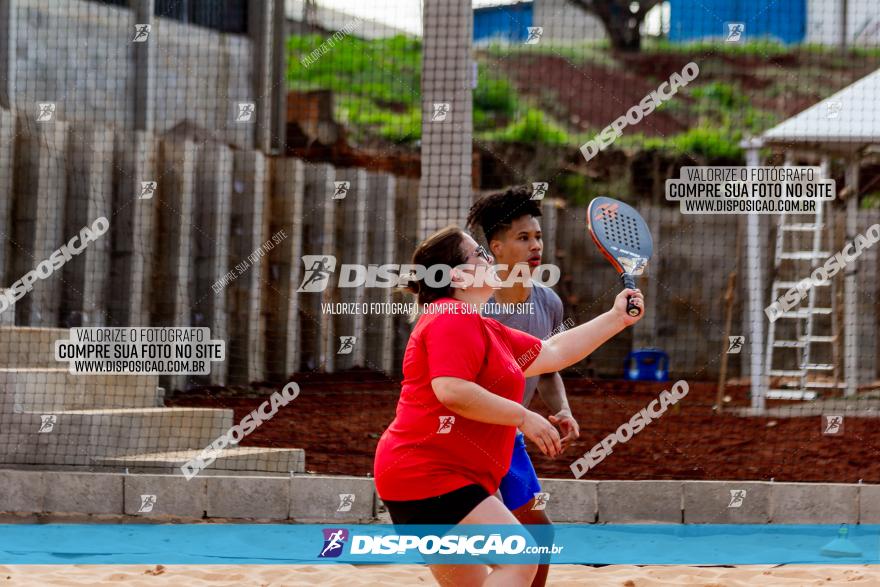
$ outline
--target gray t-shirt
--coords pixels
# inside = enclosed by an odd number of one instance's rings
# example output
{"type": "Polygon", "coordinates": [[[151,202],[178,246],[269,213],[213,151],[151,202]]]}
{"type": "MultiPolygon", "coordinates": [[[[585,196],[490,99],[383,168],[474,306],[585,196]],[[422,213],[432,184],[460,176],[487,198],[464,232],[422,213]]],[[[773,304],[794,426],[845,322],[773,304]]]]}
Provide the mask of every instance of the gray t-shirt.
{"type": "MultiPolygon", "coordinates": [[[[508,327],[523,331],[543,340],[549,337],[552,332],[560,327],[563,321],[563,306],[560,298],[553,290],[547,287],[533,282],[532,291],[528,299],[517,308],[512,305],[504,305],[497,302],[494,296],[489,299],[483,315],[497,320],[508,327]]],[[[527,378],[523,398],[523,405],[528,406],[532,399],[536,390],[539,377],[535,376],[527,378]]]]}

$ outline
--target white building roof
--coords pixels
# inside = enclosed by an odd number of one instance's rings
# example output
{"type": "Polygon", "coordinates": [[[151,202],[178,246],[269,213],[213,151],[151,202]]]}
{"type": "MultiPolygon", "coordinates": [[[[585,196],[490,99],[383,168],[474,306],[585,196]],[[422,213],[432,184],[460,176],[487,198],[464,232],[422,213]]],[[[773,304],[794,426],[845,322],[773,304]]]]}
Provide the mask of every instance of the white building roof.
{"type": "MultiPolygon", "coordinates": [[[[328,30],[339,30],[355,17],[362,18],[366,21],[355,34],[363,38],[380,38],[403,34],[413,37],[422,37],[422,0],[317,0],[316,18],[319,25],[328,30]]],[[[302,20],[304,0],[285,0],[286,18],[298,21],[302,20]]],[[[472,8],[515,4],[526,0],[471,0],[472,8]]],[[[441,2],[447,0],[435,0],[441,2]]]]}
{"type": "MultiPolygon", "coordinates": [[[[358,19],[363,19],[352,34],[363,39],[385,38],[400,35],[421,37],[421,3],[413,0],[385,0],[380,7],[374,6],[375,2],[359,0],[320,0],[317,4],[315,14],[316,24],[329,31],[341,30],[358,19]]],[[[305,0],[285,0],[286,18],[301,22],[304,14],[305,0]]]]}
{"type": "Polygon", "coordinates": [[[765,143],[789,144],[794,143],[818,143],[850,150],[869,145],[880,145],[880,70],[877,70],[847,87],[765,132],[762,136],[765,143]]]}

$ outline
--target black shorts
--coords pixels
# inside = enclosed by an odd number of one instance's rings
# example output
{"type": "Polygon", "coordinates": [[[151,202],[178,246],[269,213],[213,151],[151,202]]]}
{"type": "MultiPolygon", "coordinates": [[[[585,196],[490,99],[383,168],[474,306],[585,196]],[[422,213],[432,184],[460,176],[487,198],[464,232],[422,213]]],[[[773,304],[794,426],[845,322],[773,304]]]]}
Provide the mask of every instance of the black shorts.
{"type": "Polygon", "coordinates": [[[397,501],[383,500],[392,520],[395,525],[456,525],[489,495],[481,485],[471,484],[445,494],[424,499],[417,500],[397,501]]]}

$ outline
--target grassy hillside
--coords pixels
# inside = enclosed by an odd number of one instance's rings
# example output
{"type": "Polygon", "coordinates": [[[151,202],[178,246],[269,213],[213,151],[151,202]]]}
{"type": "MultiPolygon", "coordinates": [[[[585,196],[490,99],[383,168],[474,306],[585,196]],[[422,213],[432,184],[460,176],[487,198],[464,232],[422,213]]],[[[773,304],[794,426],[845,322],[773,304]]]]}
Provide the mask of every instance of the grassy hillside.
{"type": "MultiPolygon", "coordinates": [[[[745,134],[757,134],[830,95],[880,67],[880,50],[852,50],[844,55],[835,49],[813,46],[790,47],[767,42],[747,44],[676,44],[648,41],[640,54],[617,54],[602,43],[582,43],[565,46],[529,45],[496,45],[475,49],[479,75],[473,97],[474,141],[483,152],[498,153],[519,149],[529,158],[543,156],[542,169],[571,169],[571,154],[600,131],[691,61],[699,65],[700,75],[674,97],[633,127],[627,127],[613,147],[628,153],[660,152],[672,157],[685,154],[705,162],[742,160],[739,142],[745,134]]],[[[420,75],[421,71],[421,41],[402,37],[368,41],[347,36],[306,68],[299,60],[324,42],[324,36],[290,36],[288,46],[291,56],[287,80],[292,91],[327,89],[334,91],[335,119],[346,126],[349,141],[356,148],[390,147],[416,152],[421,129],[420,75]]],[[[576,187],[590,180],[575,176],[560,178],[576,187]]],[[[514,156],[505,166],[518,165],[514,156]]]]}

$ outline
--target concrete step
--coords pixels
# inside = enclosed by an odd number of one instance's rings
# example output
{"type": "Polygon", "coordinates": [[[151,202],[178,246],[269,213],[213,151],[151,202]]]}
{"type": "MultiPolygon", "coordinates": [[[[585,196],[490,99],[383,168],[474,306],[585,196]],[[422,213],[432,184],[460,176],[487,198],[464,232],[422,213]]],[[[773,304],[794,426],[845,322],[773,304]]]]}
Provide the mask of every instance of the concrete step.
{"type": "Polygon", "coordinates": [[[10,326],[0,327],[0,368],[56,368],[64,365],[54,360],[54,345],[55,341],[69,338],[69,330],[57,328],[20,327],[10,326]]]}
{"type": "MultiPolygon", "coordinates": [[[[305,469],[305,453],[302,449],[255,447],[232,447],[223,450],[213,463],[198,473],[199,475],[238,474],[259,474],[272,473],[276,474],[303,473],[305,469]]],[[[181,474],[180,466],[199,456],[201,450],[180,450],[176,451],[155,452],[122,456],[97,457],[94,461],[95,466],[111,466],[118,470],[127,468],[130,473],[150,473],[181,474]]]]}
{"type": "Polygon", "coordinates": [[[16,414],[0,412],[0,463],[23,464],[91,465],[95,458],[189,449],[201,450],[227,431],[233,425],[233,411],[226,409],[194,408],[142,408],[130,409],[63,410],[49,413],[27,412],[16,414]],[[45,416],[55,416],[51,431],[39,432],[45,416]]]}
{"type": "Polygon", "coordinates": [[[158,375],[123,375],[113,374],[73,375],[65,368],[31,368],[25,369],[1,368],[0,373],[0,411],[17,412],[43,412],[47,411],[108,408],[144,408],[162,406],[162,398],[158,391],[158,375]]]}

